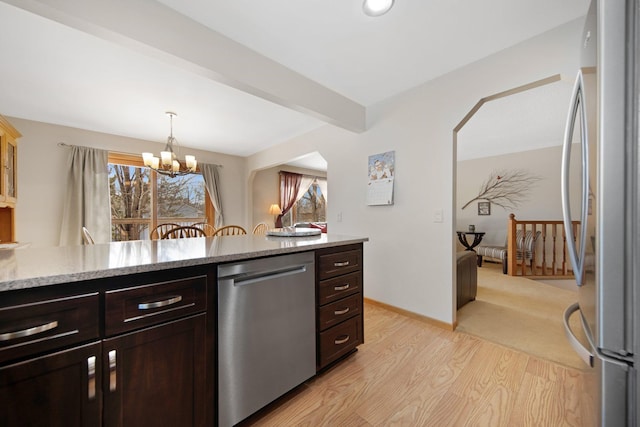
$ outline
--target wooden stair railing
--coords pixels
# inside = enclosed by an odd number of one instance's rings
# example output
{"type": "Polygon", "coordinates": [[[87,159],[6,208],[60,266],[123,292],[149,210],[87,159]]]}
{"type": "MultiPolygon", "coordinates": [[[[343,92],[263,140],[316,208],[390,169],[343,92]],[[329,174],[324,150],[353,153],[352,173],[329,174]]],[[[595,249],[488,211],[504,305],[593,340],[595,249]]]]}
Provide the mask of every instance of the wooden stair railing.
{"type": "MultiPolygon", "coordinates": [[[[573,277],[573,271],[569,260],[566,235],[564,230],[563,221],[523,220],[516,220],[513,212],[509,217],[507,231],[507,246],[508,274],[512,276],[526,276],[532,278],[564,279],[573,277]],[[522,242],[516,242],[518,231],[524,236],[529,231],[535,236],[537,232],[541,232],[533,246],[530,260],[525,255],[525,249],[522,242]]],[[[579,221],[572,221],[573,235],[578,237],[580,225],[579,221]]]]}

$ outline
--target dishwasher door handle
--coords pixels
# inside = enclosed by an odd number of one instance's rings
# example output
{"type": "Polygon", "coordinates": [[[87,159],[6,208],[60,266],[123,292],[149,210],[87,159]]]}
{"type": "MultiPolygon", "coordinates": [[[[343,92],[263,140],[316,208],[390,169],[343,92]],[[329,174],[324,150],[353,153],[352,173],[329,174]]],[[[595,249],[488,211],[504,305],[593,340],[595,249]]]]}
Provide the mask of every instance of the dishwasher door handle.
{"type": "Polygon", "coordinates": [[[263,271],[249,274],[233,278],[233,286],[243,286],[265,281],[283,277],[303,273],[307,271],[307,265],[299,265],[297,266],[289,267],[284,269],[268,271],[263,271]]]}

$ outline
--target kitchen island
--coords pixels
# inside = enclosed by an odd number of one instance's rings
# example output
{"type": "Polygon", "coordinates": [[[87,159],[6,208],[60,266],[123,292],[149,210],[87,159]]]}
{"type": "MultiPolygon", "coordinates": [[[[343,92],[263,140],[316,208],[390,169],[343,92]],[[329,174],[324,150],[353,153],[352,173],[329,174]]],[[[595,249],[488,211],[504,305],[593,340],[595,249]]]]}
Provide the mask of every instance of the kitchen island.
{"type": "Polygon", "coordinates": [[[324,234],[320,236],[288,238],[250,235],[151,241],[122,242],[73,247],[31,248],[0,251],[0,400],[7,403],[0,412],[0,425],[37,424],[45,419],[56,425],[217,425],[218,343],[218,267],[241,261],[261,259],[299,253],[312,253],[315,266],[316,373],[353,352],[362,341],[362,246],[366,238],[324,234]]]}

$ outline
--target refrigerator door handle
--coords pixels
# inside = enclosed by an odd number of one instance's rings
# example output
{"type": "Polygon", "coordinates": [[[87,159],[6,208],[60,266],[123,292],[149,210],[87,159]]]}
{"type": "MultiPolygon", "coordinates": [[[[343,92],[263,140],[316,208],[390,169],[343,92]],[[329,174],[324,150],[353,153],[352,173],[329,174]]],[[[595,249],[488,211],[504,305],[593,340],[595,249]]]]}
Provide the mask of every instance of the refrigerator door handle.
{"type": "Polygon", "coordinates": [[[570,344],[575,351],[578,355],[588,366],[593,367],[594,365],[594,355],[587,348],[582,345],[573,332],[569,324],[569,319],[573,313],[579,310],[579,306],[578,303],[574,303],[565,310],[563,319],[565,334],[570,344]]]}
{"type": "Polygon", "coordinates": [[[584,86],[582,70],[579,70],[576,79],[571,99],[569,112],[565,130],[562,155],[561,182],[561,192],[564,228],[567,239],[568,252],[578,287],[584,283],[584,263],[586,246],[589,187],[589,152],[586,110],[584,95],[584,86]],[[582,182],[580,226],[580,247],[578,252],[576,237],[573,232],[569,188],[569,180],[571,149],[571,142],[573,137],[575,120],[580,115],[582,182]]]}

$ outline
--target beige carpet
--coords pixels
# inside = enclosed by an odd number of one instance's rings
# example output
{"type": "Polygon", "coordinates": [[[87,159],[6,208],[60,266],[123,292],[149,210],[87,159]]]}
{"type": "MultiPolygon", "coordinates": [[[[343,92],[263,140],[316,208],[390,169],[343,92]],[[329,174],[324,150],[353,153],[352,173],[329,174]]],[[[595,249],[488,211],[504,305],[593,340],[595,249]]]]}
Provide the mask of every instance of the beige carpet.
{"type": "MultiPolygon", "coordinates": [[[[586,365],[576,354],[565,337],[563,325],[563,314],[566,307],[577,301],[577,291],[564,289],[524,278],[502,275],[501,265],[486,263],[478,271],[478,293],[476,301],[470,302],[459,310],[457,318],[458,324],[457,331],[468,333],[502,345],[523,351],[529,354],[567,366],[579,369],[587,369],[586,365]]],[[[571,324],[574,331],[580,331],[579,318],[575,314],[571,319],[571,324]]]]}

